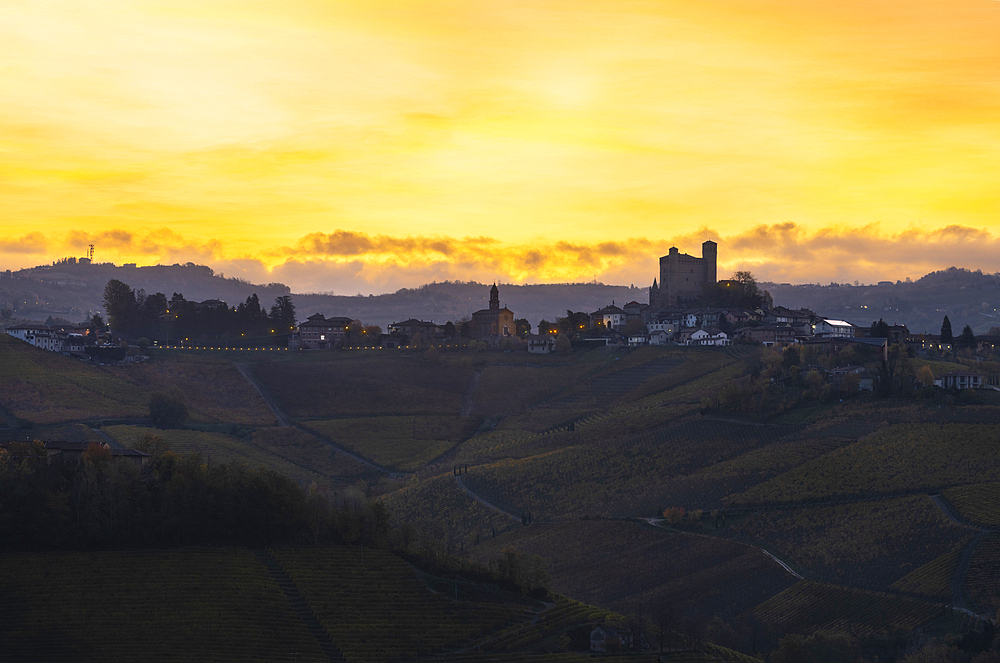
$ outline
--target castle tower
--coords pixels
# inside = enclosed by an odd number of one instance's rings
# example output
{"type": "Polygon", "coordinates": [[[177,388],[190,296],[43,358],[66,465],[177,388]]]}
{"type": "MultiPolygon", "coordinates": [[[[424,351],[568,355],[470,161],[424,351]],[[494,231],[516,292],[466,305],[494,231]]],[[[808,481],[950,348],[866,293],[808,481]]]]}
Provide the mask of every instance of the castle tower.
{"type": "Polygon", "coordinates": [[[678,247],[670,247],[668,255],[660,257],[660,273],[659,290],[656,299],[658,307],[673,307],[694,302],[703,295],[703,284],[717,282],[717,244],[709,239],[702,244],[702,257],[696,257],[679,252],[678,247]]]}
{"type": "Polygon", "coordinates": [[[702,245],[702,260],[704,267],[705,279],[705,283],[717,284],[717,260],[718,248],[717,243],[711,240],[707,240],[702,245]]]}

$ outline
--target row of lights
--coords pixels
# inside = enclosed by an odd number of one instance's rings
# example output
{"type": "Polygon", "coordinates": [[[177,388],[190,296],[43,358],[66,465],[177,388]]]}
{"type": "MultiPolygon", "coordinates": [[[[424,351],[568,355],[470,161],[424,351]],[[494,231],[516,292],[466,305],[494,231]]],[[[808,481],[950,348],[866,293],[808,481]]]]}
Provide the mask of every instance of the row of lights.
{"type": "MultiPolygon", "coordinates": [[[[240,351],[264,351],[283,350],[287,352],[288,348],[244,348],[187,346],[158,346],[159,349],[213,350],[240,351]]],[[[349,350],[381,350],[386,348],[380,347],[350,347],[349,350]]],[[[418,346],[398,346],[394,349],[418,349],[418,346]]],[[[451,348],[451,345],[428,346],[428,347],[441,348],[451,348]]],[[[455,348],[463,347],[455,344],[455,348]]]]}

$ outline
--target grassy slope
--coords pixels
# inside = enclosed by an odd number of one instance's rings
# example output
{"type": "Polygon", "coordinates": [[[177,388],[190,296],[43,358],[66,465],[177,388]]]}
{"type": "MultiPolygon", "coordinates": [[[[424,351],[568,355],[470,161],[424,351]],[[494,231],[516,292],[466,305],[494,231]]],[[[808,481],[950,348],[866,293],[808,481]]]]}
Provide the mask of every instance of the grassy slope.
{"type": "Polygon", "coordinates": [[[176,391],[186,396],[192,421],[221,422],[254,425],[271,425],[274,418],[255,390],[233,367],[230,359],[212,354],[172,354],[138,365],[119,367],[94,366],[62,355],[33,348],[23,342],[3,334],[0,338],[0,404],[17,416],[41,424],[100,418],[139,418],[147,416],[149,396],[156,391],[176,391]]]}

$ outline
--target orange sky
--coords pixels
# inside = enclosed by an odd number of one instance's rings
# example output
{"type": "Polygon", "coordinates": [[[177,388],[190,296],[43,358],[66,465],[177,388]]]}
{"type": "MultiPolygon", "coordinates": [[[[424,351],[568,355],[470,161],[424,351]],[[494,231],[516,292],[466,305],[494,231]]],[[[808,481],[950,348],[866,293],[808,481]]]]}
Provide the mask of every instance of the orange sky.
{"type": "Polygon", "coordinates": [[[647,285],[669,245],[694,254],[707,237],[720,241],[721,273],[747,267],[763,279],[803,282],[897,279],[952,265],[1000,271],[1000,3],[995,0],[845,0],[815,4],[800,0],[503,2],[149,1],[6,0],[0,10],[0,90],[0,268],[18,268],[76,254],[94,241],[99,261],[150,263],[195,261],[256,281],[284,281],[298,291],[379,292],[441,279],[530,282],[598,280],[647,285]]]}

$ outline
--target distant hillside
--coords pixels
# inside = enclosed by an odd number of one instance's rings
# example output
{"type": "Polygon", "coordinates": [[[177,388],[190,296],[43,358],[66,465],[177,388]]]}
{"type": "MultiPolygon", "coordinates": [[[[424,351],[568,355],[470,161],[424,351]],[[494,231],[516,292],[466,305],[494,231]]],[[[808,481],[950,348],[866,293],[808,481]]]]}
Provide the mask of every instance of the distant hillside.
{"type": "Polygon", "coordinates": [[[881,318],[890,323],[905,323],[912,332],[939,333],[943,317],[948,315],[956,334],[968,323],[978,335],[984,333],[994,326],[1000,326],[1000,274],[990,274],[952,267],[945,270],[930,273],[916,281],[881,285],[854,286],[849,284],[813,285],[782,285],[767,283],[760,285],[772,294],[775,303],[792,308],[806,307],[825,317],[848,320],[853,323],[866,326],[881,318]]]}
{"type": "MultiPolygon", "coordinates": [[[[0,274],[0,308],[13,308],[17,319],[43,320],[49,316],[77,320],[95,312],[103,312],[102,295],[108,280],[117,279],[148,293],[163,292],[168,298],[176,291],[192,301],[220,299],[234,306],[255,292],[268,308],[276,297],[290,293],[290,289],[281,283],[257,284],[216,275],[211,268],[194,264],[140,267],[119,267],[109,263],[90,265],[77,263],[46,266],[0,274]]],[[[489,284],[445,282],[374,296],[354,296],[294,294],[293,298],[300,320],[316,312],[330,316],[344,316],[385,327],[391,322],[414,318],[438,322],[455,321],[487,306],[489,284]]],[[[623,304],[631,300],[648,301],[645,289],[592,283],[588,284],[523,285],[500,285],[501,304],[511,309],[518,318],[527,318],[535,327],[542,318],[552,320],[569,310],[590,312],[611,303],[623,304]]]]}

